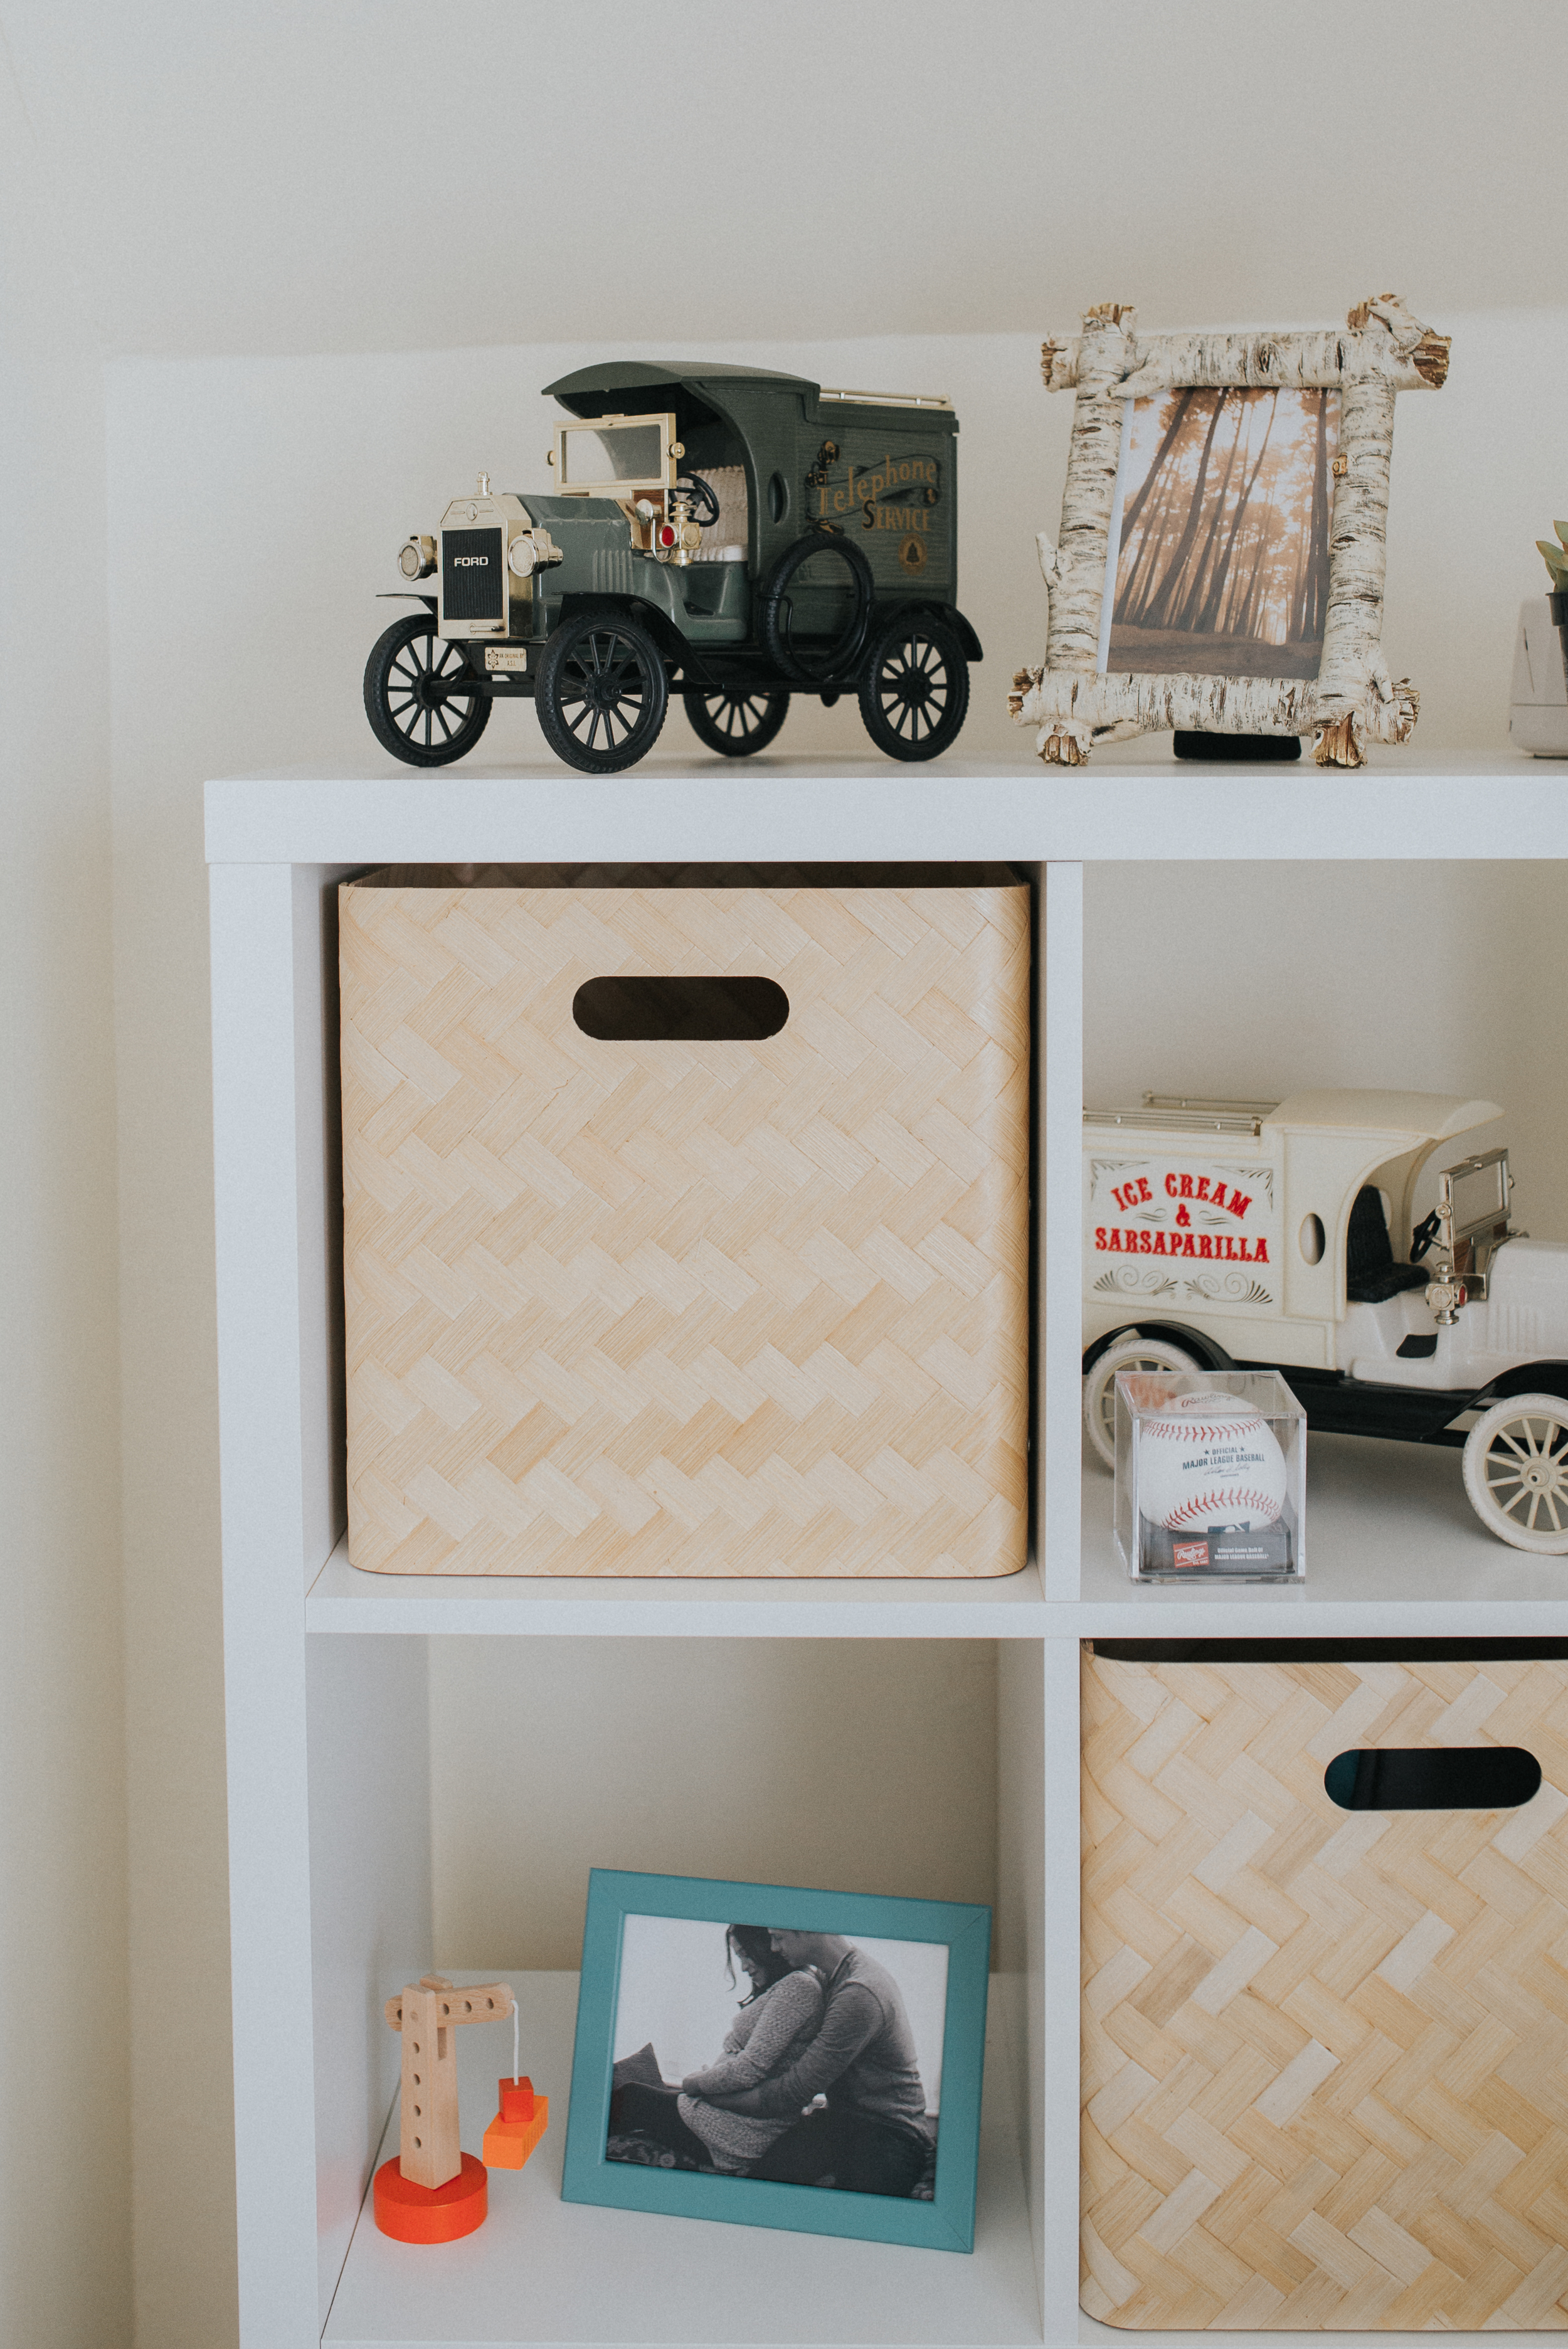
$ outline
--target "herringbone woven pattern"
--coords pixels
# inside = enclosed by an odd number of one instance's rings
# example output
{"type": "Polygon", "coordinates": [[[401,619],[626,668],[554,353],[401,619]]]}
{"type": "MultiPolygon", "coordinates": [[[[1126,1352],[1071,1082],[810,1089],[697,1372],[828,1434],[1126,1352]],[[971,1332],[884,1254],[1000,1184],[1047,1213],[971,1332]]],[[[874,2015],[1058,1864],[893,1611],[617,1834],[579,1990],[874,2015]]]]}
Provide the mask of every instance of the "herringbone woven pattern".
{"type": "Polygon", "coordinates": [[[1026,887],[349,886],[341,896],[350,1552],[355,1565],[389,1572],[577,1576],[971,1576],[1009,1573],[1024,1564],[1029,930],[1026,887]],[[768,1041],[603,1043],[581,1033],[571,1016],[576,988],[595,975],[728,974],[773,977],[790,999],[788,1024],[768,1041]]]}
{"type": "Polygon", "coordinates": [[[1568,2302],[1568,1663],[1140,1665],[1084,1652],[1083,2308],[1119,2327],[1240,2329],[1564,2329],[1568,2302]],[[1511,1811],[1343,1812],[1324,1792],[1324,1768],[1339,1752],[1370,1746],[1519,1744],[1537,1756],[1544,1781],[1532,1802],[1511,1811]]]}

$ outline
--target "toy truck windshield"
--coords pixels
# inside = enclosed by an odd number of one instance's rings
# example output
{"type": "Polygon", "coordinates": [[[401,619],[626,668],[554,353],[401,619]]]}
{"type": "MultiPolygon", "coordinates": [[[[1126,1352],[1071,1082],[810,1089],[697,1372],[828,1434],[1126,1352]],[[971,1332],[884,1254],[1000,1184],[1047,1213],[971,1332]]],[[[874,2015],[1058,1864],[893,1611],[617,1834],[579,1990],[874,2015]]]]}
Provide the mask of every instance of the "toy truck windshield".
{"type": "Polygon", "coordinates": [[[599,488],[619,495],[629,490],[662,491],[673,478],[674,415],[628,419],[599,419],[584,423],[568,423],[557,429],[559,483],[564,495],[585,495],[599,488]]]}

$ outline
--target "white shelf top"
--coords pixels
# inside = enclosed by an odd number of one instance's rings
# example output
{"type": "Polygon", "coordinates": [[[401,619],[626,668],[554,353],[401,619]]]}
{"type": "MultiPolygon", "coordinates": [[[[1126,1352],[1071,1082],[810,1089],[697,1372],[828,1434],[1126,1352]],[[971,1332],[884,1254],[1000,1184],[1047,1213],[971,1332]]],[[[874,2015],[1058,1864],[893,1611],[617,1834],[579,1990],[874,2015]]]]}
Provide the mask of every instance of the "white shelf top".
{"type": "Polygon", "coordinates": [[[974,1582],[843,1579],[594,1579],[514,1577],[398,1576],[360,1571],[349,1564],[346,1541],[339,1543],[307,1593],[305,1620],[307,1631],[714,1637],[1037,1637],[1043,1602],[1038,1573],[1032,1560],[1019,1574],[974,1582]]]}
{"type": "Polygon", "coordinates": [[[394,763],[238,778],[205,786],[209,862],[373,865],[387,863],[733,860],[1171,859],[1568,855],[1568,792],[1563,766],[1503,750],[1420,754],[1375,749],[1366,770],[1352,774],[1311,765],[1176,762],[1163,736],[1097,755],[1085,770],[1045,769],[1021,737],[1016,765],[952,757],[909,768],[871,755],[837,761],[759,757],[745,764],[655,754],[624,777],[584,778],[552,760],[503,768],[469,761],[449,771],[416,775],[394,763]],[[1507,822],[1498,821],[1500,793],[1506,794],[1507,822]]]}
{"type": "MultiPolygon", "coordinates": [[[[575,1973],[511,1974],[521,2014],[521,2066],[551,2101],[550,2127],[522,2172],[490,2171],[488,2220],[475,2234],[445,2247],[407,2247],[381,2235],[363,2206],[322,2338],[334,2349],[478,2349],[478,2344],[1040,2344],[1038,2302],[1011,2092],[1004,2002],[993,1982],[983,2100],[975,2251],[966,2255],[562,2202],[560,2195],[577,1992],[575,1973]]],[[[511,2034],[504,2028],[457,2033],[463,2147],[477,2154],[495,2106],[497,2078],[511,2068],[511,2034]]],[[[376,2160],[397,2152],[396,2107],[376,2160]]]]}
{"type": "Polygon", "coordinates": [[[1390,1637],[1568,1634],[1568,1558],[1521,1553],[1484,1532],[1464,1497],[1459,1449],[1317,1433],[1307,1438],[1306,1580],[1304,1587],[1132,1584],[1112,1537],[1112,1476],[1086,1449],[1082,1487],[1082,1537],[1081,1635],[1107,1637],[1390,1637]]]}
{"type": "Polygon", "coordinates": [[[566,1636],[994,1638],[1568,1635],[1568,1559],[1526,1554],[1496,1541],[1480,1528],[1463,1494],[1459,1450],[1317,1433],[1308,1440],[1307,1576],[1305,1585],[1136,1585],[1127,1578],[1111,1533],[1111,1476],[1086,1449],[1082,1475],[1082,1575],[1079,1599],[1046,1600],[1034,1560],[1019,1575],[986,1581],[645,1580],[388,1576],[354,1569],[341,1541],[308,1590],[304,1625],[310,1632],[566,1636]]]}

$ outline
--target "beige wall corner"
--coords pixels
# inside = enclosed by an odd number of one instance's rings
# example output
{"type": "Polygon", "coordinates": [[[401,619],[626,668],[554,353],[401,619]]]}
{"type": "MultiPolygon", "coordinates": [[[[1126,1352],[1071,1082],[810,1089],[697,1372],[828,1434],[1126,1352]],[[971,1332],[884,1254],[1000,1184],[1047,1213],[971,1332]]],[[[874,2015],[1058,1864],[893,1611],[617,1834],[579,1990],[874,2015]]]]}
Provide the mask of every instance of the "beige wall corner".
{"type": "Polygon", "coordinates": [[[6,2349],[119,2349],[131,2340],[117,1334],[102,370],[37,185],[32,134],[0,50],[0,511],[5,515],[5,561],[0,568],[0,701],[6,714],[0,772],[0,1102],[1,1475],[5,1631],[0,1652],[0,1961],[19,2013],[0,2059],[0,2344],[6,2349]],[[62,562],[69,568],[70,660],[57,622],[62,562]],[[83,1997],[49,1994],[62,1968],[83,1997]]]}

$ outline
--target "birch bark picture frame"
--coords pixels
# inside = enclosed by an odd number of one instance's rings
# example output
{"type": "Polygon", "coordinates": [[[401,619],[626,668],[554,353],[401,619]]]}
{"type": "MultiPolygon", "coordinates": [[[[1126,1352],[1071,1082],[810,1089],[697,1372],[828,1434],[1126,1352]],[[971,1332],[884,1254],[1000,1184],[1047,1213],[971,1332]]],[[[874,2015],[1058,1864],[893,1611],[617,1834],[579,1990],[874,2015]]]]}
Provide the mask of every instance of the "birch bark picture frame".
{"type": "Polygon", "coordinates": [[[1399,390],[1440,388],[1448,374],[1449,338],[1429,330],[1392,294],[1352,308],[1344,330],[1140,336],[1131,306],[1106,304],[1086,312],[1079,337],[1042,346],[1042,375],[1047,390],[1075,388],[1077,397],[1058,545],[1040,533],[1037,543],[1049,604],[1045,662],[1016,673],[1008,708],[1017,724],[1037,728],[1037,752],[1047,764],[1081,765],[1095,744],[1168,729],[1233,735],[1313,736],[1317,764],[1357,767],[1364,763],[1367,741],[1404,743],[1416,724],[1420,697],[1409,679],[1391,680],[1380,643],[1394,403],[1399,390]],[[1108,587],[1118,493],[1133,402],[1173,389],[1336,391],[1339,400],[1321,661],[1315,678],[1109,671],[1108,587]]]}

